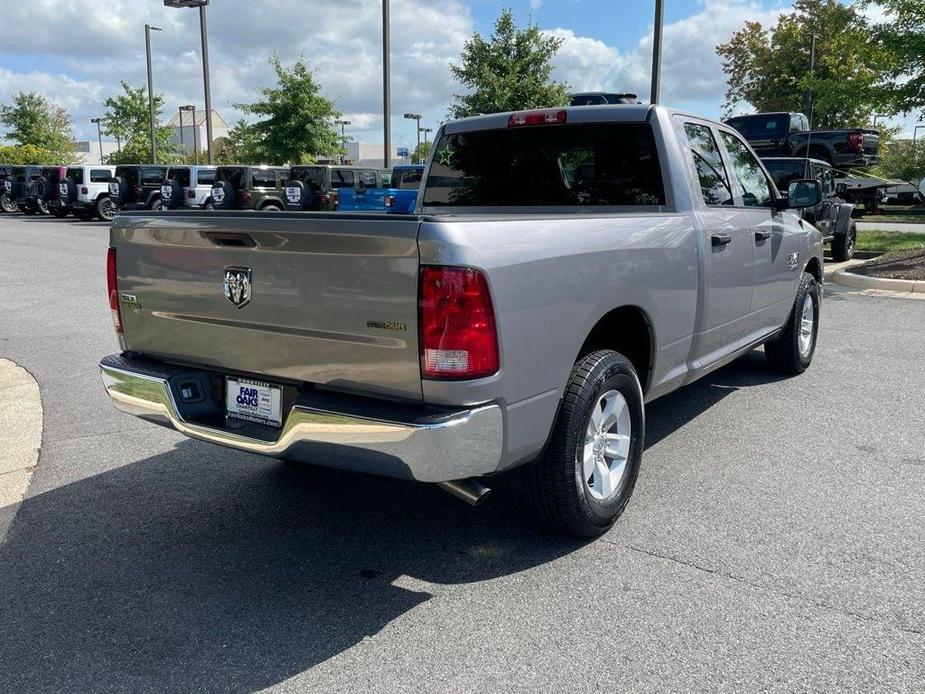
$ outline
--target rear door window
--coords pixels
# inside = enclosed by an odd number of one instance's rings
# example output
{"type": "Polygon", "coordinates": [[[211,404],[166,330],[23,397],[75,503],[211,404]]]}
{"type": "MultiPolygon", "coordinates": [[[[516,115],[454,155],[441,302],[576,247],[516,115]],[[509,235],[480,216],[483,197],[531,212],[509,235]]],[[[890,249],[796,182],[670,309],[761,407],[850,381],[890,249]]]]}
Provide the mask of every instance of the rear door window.
{"type": "Polygon", "coordinates": [[[344,188],[351,188],[355,186],[354,172],[352,170],[334,169],[331,172],[331,184],[333,189],[344,188]]]}
{"type": "Polygon", "coordinates": [[[116,167],[115,177],[120,178],[125,178],[130,187],[137,184],[138,180],[138,171],[137,167],[116,167]]]}
{"type": "Polygon", "coordinates": [[[216,170],[216,181],[226,181],[230,183],[235,190],[239,190],[243,188],[245,179],[245,169],[242,167],[221,167],[216,170]]]}
{"type": "Polygon", "coordinates": [[[103,169],[90,169],[90,183],[103,183],[107,182],[112,178],[112,174],[109,170],[103,169]]]}
{"type": "Polygon", "coordinates": [[[216,170],[199,170],[197,173],[197,185],[210,185],[214,183],[216,175],[216,170]]]}
{"type": "Polygon", "coordinates": [[[269,187],[271,188],[276,187],[276,175],[274,171],[270,170],[265,170],[255,169],[252,174],[254,187],[269,187]]]}
{"type": "Polygon", "coordinates": [[[635,123],[593,123],[585,124],[514,127],[444,135],[436,145],[423,197],[425,206],[484,207],[541,207],[656,206],[666,204],[662,175],[651,125],[635,123]]]}
{"type": "Polygon", "coordinates": [[[149,186],[160,185],[164,182],[167,172],[166,168],[144,168],[141,172],[141,186],[149,186]]]}
{"type": "MultiPolygon", "coordinates": [[[[84,171],[82,167],[72,167],[67,169],[67,178],[71,179],[77,185],[83,184],[83,173],[84,171]]],[[[110,176],[109,172],[107,172],[107,182],[110,176]]]]}
{"type": "Polygon", "coordinates": [[[376,173],[373,171],[361,171],[357,173],[358,186],[369,188],[374,188],[378,187],[378,182],[376,173]]]}
{"type": "Polygon", "coordinates": [[[690,122],[685,122],[684,128],[697,172],[702,193],[705,204],[712,206],[733,205],[734,201],[727,171],[724,166],[719,148],[710,128],[704,125],[690,122]]]}
{"type": "Polygon", "coordinates": [[[721,136],[727,151],[739,188],[743,203],[747,207],[769,207],[773,199],[771,182],[765,174],[757,160],[744,143],[736,136],[727,132],[721,132],[721,136]]]}
{"type": "Polygon", "coordinates": [[[180,167],[178,168],[171,168],[167,175],[167,179],[175,179],[183,187],[190,187],[190,170],[185,167],[180,167]]]}

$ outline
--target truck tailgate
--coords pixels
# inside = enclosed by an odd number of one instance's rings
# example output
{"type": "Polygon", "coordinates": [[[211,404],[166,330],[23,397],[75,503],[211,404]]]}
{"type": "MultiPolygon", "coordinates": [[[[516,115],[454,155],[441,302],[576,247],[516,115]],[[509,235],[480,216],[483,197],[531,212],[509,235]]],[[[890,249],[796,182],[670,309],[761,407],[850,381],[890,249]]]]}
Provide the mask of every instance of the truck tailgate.
{"type": "Polygon", "coordinates": [[[214,367],[224,370],[416,399],[422,399],[417,334],[418,252],[416,218],[373,215],[202,212],[192,215],[179,212],[117,217],[110,238],[116,248],[118,286],[126,349],[165,359],[214,367]],[[249,301],[242,279],[249,274],[249,301]]]}

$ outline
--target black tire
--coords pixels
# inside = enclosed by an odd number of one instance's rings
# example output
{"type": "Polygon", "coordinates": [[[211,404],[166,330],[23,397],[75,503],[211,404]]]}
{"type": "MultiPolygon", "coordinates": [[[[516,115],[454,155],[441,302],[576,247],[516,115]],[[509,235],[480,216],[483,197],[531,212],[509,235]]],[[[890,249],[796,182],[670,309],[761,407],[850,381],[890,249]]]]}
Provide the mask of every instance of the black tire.
{"type": "Polygon", "coordinates": [[[204,211],[205,210],[215,210],[214,205],[210,197],[203,206],[204,211]]]}
{"type": "Polygon", "coordinates": [[[11,214],[17,212],[18,208],[16,204],[8,194],[4,193],[0,195],[0,212],[11,214]]]}
{"type": "Polygon", "coordinates": [[[819,285],[811,274],[803,272],[793,306],[782,333],[764,346],[767,361],[772,368],[783,373],[798,374],[806,370],[811,363],[815,350],[818,331],[820,311],[820,302],[819,285]],[[800,343],[803,309],[807,295],[812,302],[813,325],[811,331],[811,340],[807,351],[801,351],[800,343]]]}
{"type": "Polygon", "coordinates": [[[834,237],[831,244],[833,261],[841,262],[847,261],[853,258],[857,239],[857,231],[855,223],[850,223],[845,233],[834,237]]]}
{"type": "Polygon", "coordinates": [[[277,212],[282,211],[282,207],[276,203],[271,203],[264,204],[260,209],[260,211],[277,212]]]}
{"type": "Polygon", "coordinates": [[[118,208],[110,197],[105,195],[100,195],[97,200],[95,205],[93,214],[88,216],[88,220],[95,216],[101,220],[107,222],[111,222],[118,212],[118,208]]]}
{"type": "Polygon", "coordinates": [[[36,214],[37,210],[34,208],[27,206],[20,206],[20,212],[24,215],[30,216],[36,214]]]}
{"type": "Polygon", "coordinates": [[[93,213],[82,210],[74,213],[75,217],[81,221],[87,222],[91,221],[94,217],[93,213]]]}
{"type": "Polygon", "coordinates": [[[541,525],[554,531],[584,538],[597,537],[609,530],[625,508],[634,488],[642,457],[645,421],[642,389],[634,368],[627,358],[615,351],[599,350],[585,356],[574,364],[547,448],[536,461],[523,468],[525,487],[534,517],[541,525]],[[623,475],[616,490],[602,501],[593,497],[584,474],[581,456],[592,411],[602,394],[611,390],[617,390],[625,400],[631,423],[630,442],[623,475]]]}
{"type": "Polygon", "coordinates": [[[36,208],[39,213],[44,216],[48,216],[50,213],[49,207],[47,201],[40,199],[36,201],[36,208]]]}
{"type": "Polygon", "coordinates": [[[152,211],[162,211],[166,208],[161,197],[156,197],[151,203],[149,209],[152,211]]]}

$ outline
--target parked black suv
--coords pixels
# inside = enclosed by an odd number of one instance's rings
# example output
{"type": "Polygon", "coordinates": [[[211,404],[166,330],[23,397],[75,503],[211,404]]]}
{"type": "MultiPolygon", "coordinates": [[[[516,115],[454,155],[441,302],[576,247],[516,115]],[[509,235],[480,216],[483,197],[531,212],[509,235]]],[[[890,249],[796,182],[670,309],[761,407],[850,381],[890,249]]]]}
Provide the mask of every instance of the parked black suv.
{"type": "Polygon", "coordinates": [[[247,210],[281,211],[285,208],[283,186],[289,175],[289,169],[285,167],[253,166],[221,166],[216,169],[215,180],[212,190],[212,204],[214,209],[223,210],[237,209],[247,210]]]}
{"type": "Polygon", "coordinates": [[[338,207],[338,191],[343,188],[379,189],[384,187],[381,172],[375,168],[331,165],[295,165],[290,168],[285,190],[286,209],[293,211],[305,210],[316,211],[335,211],[338,207]]]}
{"type": "Polygon", "coordinates": [[[24,214],[31,215],[40,210],[34,204],[36,183],[42,176],[42,167],[35,165],[12,166],[10,194],[12,201],[24,214]]]}
{"type": "Polygon", "coordinates": [[[817,179],[822,187],[822,198],[816,206],[802,209],[802,217],[814,225],[823,235],[825,242],[831,243],[832,256],[835,261],[845,261],[853,258],[858,230],[852,216],[855,206],[836,195],[835,177],[832,166],[826,162],[814,159],[783,157],[773,157],[762,160],[782,195],[786,195],[791,181],[803,179],[817,179]]]}
{"type": "Polygon", "coordinates": [[[760,156],[809,157],[826,162],[836,167],[866,167],[879,162],[879,131],[857,128],[810,131],[808,119],[803,113],[776,113],[762,113],[731,118],[724,122],[739,131],[760,156]]]}
{"type": "Polygon", "coordinates": [[[10,165],[0,165],[0,212],[7,213],[12,213],[17,211],[17,207],[11,196],[12,182],[11,178],[13,167],[10,165]]]}
{"type": "Polygon", "coordinates": [[[166,178],[168,167],[161,165],[121,165],[116,167],[115,174],[110,183],[109,189],[111,200],[119,210],[161,209],[161,186],[166,178]]]}

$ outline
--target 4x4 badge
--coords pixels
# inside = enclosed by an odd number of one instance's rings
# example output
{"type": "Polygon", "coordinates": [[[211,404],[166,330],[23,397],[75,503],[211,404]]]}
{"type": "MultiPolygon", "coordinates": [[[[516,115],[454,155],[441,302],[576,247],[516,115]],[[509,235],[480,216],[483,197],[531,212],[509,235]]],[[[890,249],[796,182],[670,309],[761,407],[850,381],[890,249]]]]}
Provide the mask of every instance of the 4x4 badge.
{"type": "Polygon", "coordinates": [[[229,266],[224,269],[224,281],[223,285],[224,293],[227,299],[238,308],[245,306],[251,300],[251,282],[252,272],[251,268],[242,266],[229,266]]]}

